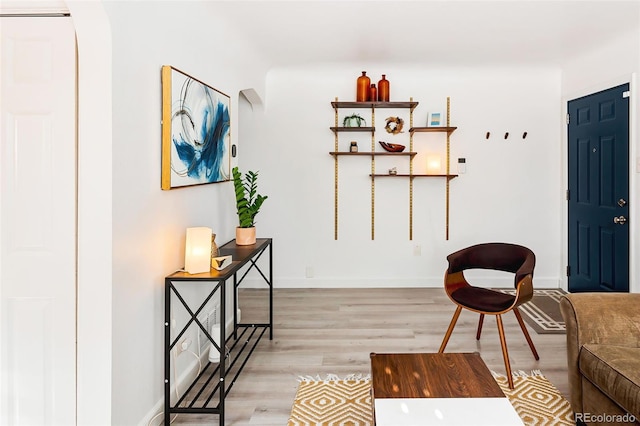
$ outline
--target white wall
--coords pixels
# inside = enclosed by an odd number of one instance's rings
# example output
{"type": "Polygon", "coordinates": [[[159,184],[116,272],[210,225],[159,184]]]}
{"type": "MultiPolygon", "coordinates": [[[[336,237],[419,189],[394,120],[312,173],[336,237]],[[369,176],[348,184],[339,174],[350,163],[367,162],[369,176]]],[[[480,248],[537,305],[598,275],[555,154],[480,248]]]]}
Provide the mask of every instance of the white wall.
{"type": "MultiPolygon", "coordinates": [[[[506,68],[446,68],[375,64],[362,65],[328,64],[304,68],[272,69],[267,76],[266,133],[264,140],[242,159],[262,171],[262,189],[270,195],[261,214],[260,232],[275,237],[276,287],[310,287],[441,286],[447,254],[472,243],[491,241],[506,241],[525,244],[538,254],[537,287],[557,287],[560,256],[560,105],[560,73],[558,69],[506,68]],[[408,240],[408,181],[393,179],[376,179],[375,241],[371,241],[370,162],[367,157],[341,157],[339,161],[339,239],[334,241],[334,162],[328,151],[334,151],[334,135],[328,128],[334,125],[334,112],[329,103],[337,96],[342,100],[354,100],[355,82],[361,70],[367,70],[375,83],[384,72],[391,83],[391,100],[414,100],[420,102],[414,113],[415,126],[425,125],[428,111],[445,110],[447,96],[451,96],[451,125],[459,128],[451,137],[451,156],[455,162],[458,156],[467,157],[467,173],[451,181],[450,240],[445,240],[444,179],[416,179],[414,191],[414,240],[408,240]],[[420,246],[421,256],[414,256],[415,246],[420,246]],[[313,278],[306,278],[307,268],[313,270],[313,278]],[[490,140],[484,139],[487,131],[491,132],[490,140]]],[[[385,117],[398,114],[406,120],[405,131],[410,127],[408,110],[379,110],[375,120],[379,130],[375,140],[408,144],[408,132],[394,136],[384,132],[385,117]]],[[[445,152],[445,135],[416,134],[413,149],[445,152]]],[[[357,138],[361,150],[370,150],[371,140],[367,134],[341,134],[340,150],[346,150],[350,139],[357,138]]],[[[375,162],[382,173],[396,163],[400,171],[405,161],[378,157],[375,162]]],[[[419,155],[415,161],[417,173],[424,168],[424,158],[419,155]]],[[[370,123],[370,110],[360,110],[361,115],[370,123]]],[[[353,110],[340,110],[340,121],[353,110]]]]}
{"type": "MultiPolygon", "coordinates": [[[[187,226],[212,226],[219,244],[231,239],[236,222],[231,183],[160,191],[160,66],[172,64],[232,96],[232,140],[238,143],[238,91],[254,87],[264,100],[264,121],[261,108],[253,108],[254,122],[239,148],[241,169],[260,170],[260,191],[270,196],[258,218],[258,236],[273,236],[275,287],[306,287],[441,286],[446,254],[475,242],[499,240],[526,244],[537,253],[536,286],[556,287],[562,278],[562,214],[564,209],[562,97],[569,89],[568,76],[555,68],[442,68],[404,64],[328,64],[311,67],[267,70],[259,56],[242,41],[242,28],[227,28],[218,20],[210,2],[106,2],[113,36],[113,282],[113,424],[146,423],[151,409],[162,402],[164,293],[162,278],[182,266],[184,230],[187,226]],[[340,232],[338,241],[333,240],[333,158],[327,153],[333,149],[333,110],[329,105],[336,95],[342,100],[354,99],[355,79],[364,68],[376,81],[384,71],[390,80],[392,101],[413,99],[421,103],[415,111],[415,125],[421,125],[430,109],[444,110],[446,95],[451,97],[452,125],[459,127],[452,137],[452,158],[467,157],[467,174],[451,181],[451,214],[450,241],[444,240],[444,182],[437,179],[415,181],[414,241],[408,241],[407,183],[400,180],[376,180],[376,240],[370,240],[370,210],[369,161],[364,158],[340,158],[340,232]],[[189,31],[170,31],[182,24],[189,31]],[[420,245],[422,255],[414,256],[415,246],[420,245]]],[[[418,134],[414,143],[427,149],[445,144],[418,134]]],[[[408,135],[393,137],[379,132],[377,139],[399,142],[408,135]]],[[[378,126],[393,112],[385,109],[377,115],[378,126]]],[[[606,79],[628,71],[605,72],[606,79]]],[[[369,139],[361,136],[360,148],[365,150],[369,139]]],[[[341,149],[346,149],[349,136],[341,140],[341,149]]],[[[381,169],[390,165],[377,158],[381,169]]],[[[407,118],[407,111],[395,112],[407,118]]]]}
{"type": "MultiPolygon", "coordinates": [[[[638,98],[640,94],[637,78],[638,70],[640,70],[640,29],[636,29],[594,48],[586,54],[568,58],[563,66],[562,81],[562,104],[563,116],[567,112],[567,102],[573,99],[626,83],[630,83],[630,177],[630,215],[629,219],[630,245],[630,292],[640,292],[640,266],[638,260],[640,253],[640,212],[637,201],[640,195],[640,170],[636,165],[636,159],[640,158],[640,143],[638,129],[638,98]]],[[[562,176],[564,188],[568,187],[567,178],[567,137],[566,126],[562,128],[562,176]]],[[[562,265],[567,264],[567,226],[566,202],[562,205],[562,238],[563,256],[562,265]]],[[[567,279],[563,276],[562,288],[567,288],[567,279]]]]}
{"type": "Polygon", "coordinates": [[[228,28],[218,21],[211,2],[105,2],[113,37],[113,314],[113,424],[134,424],[147,421],[149,410],[163,401],[163,355],[164,277],[183,266],[185,228],[192,226],[209,226],[216,232],[218,245],[233,238],[236,222],[234,197],[231,182],[164,191],[160,190],[161,104],[160,70],[162,65],[172,65],[224,92],[231,96],[232,144],[237,142],[237,103],[240,90],[253,88],[261,95],[264,91],[264,76],[266,72],[258,54],[242,42],[241,29],[228,28]]]}

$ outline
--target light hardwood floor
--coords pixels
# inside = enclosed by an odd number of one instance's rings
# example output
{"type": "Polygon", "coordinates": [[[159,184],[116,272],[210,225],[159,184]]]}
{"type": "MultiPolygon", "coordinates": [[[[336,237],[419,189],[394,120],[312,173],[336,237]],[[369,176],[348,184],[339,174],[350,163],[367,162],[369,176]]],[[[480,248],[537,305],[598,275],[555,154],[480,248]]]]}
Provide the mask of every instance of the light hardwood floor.
{"type": "MultiPolygon", "coordinates": [[[[274,289],[274,325],[273,340],[268,340],[268,333],[264,336],[227,397],[225,409],[226,425],[286,425],[296,391],[299,377],[332,374],[343,376],[354,373],[370,374],[369,353],[437,352],[455,308],[442,289],[401,288],[394,289],[274,289]]],[[[565,335],[539,335],[529,326],[529,331],[540,356],[540,361],[535,361],[513,314],[504,316],[505,332],[513,371],[540,370],[564,395],[568,396],[567,368],[565,335]]],[[[463,310],[446,350],[448,352],[478,352],[491,370],[504,374],[505,370],[495,319],[489,316],[485,319],[481,341],[475,340],[478,315],[463,310]]],[[[240,303],[243,321],[266,321],[264,290],[241,290],[240,303]]],[[[179,414],[172,424],[218,424],[218,416],[212,415],[179,414]]]]}

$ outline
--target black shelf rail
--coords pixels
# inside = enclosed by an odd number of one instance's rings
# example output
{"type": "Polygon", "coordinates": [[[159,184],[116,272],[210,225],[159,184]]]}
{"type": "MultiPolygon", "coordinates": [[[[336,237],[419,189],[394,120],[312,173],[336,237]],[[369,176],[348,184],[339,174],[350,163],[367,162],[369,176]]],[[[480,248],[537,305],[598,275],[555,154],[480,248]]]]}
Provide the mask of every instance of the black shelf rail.
{"type": "MultiPolygon", "coordinates": [[[[220,370],[220,363],[214,363],[208,362],[192,383],[185,391],[181,398],[177,401],[172,409],[173,413],[205,413],[218,414],[220,410],[219,393],[221,389],[220,370]],[[212,401],[217,401],[213,406],[212,401]]],[[[225,356],[221,357],[227,364],[226,376],[224,381],[228,383],[225,389],[225,398],[229,393],[255,349],[267,330],[269,325],[256,326],[238,325],[242,330],[238,337],[225,352],[225,356]]]]}

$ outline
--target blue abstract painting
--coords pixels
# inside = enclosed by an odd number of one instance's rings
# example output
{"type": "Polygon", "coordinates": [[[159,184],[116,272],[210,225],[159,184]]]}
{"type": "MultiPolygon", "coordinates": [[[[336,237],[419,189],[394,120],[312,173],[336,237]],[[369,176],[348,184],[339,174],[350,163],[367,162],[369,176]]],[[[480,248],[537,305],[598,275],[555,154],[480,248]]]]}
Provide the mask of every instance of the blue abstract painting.
{"type": "Polygon", "coordinates": [[[229,110],[230,100],[229,96],[170,66],[163,66],[162,73],[163,99],[163,116],[162,189],[169,189],[179,187],[226,181],[230,180],[230,114],[229,110]]]}

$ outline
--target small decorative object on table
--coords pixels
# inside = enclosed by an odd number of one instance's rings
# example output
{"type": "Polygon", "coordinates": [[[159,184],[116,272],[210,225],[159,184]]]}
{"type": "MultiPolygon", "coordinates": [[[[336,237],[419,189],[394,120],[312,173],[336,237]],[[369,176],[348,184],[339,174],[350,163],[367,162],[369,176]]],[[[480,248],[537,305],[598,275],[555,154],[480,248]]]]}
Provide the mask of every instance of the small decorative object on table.
{"type": "Polygon", "coordinates": [[[398,168],[394,167],[390,169],[389,170],[389,175],[397,175],[397,169],[398,168]]]}
{"type": "Polygon", "coordinates": [[[211,257],[214,258],[218,256],[219,256],[219,249],[215,241],[216,234],[212,233],[211,236],[211,257]]]}
{"type": "Polygon", "coordinates": [[[358,152],[358,146],[356,141],[351,141],[350,144],[350,152],[358,152]]]}
{"type": "Polygon", "coordinates": [[[224,256],[217,256],[212,258],[211,261],[211,267],[217,270],[222,270],[224,269],[231,264],[232,260],[232,256],[231,255],[228,255],[224,256]]]}
{"type": "Polygon", "coordinates": [[[394,134],[394,135],[402,132],[404,121],[402,118],[398,117],[389,117],[386,119],[386,123],[385,130],[389,133],[394,134]]]}
{"type": "Polygon", "coordinates": [[[241,245],[251,245],[256,243],[255,218],[259,211],[263,203],[268,197],[257,193],[257,182],[258,172],[248,171],[243,177],[237,166],[232,171],[236,200],[237,212],[239,220],[239,225],[236,229],[236,244],[241,245]]]}
{"type": "Polygon", "coordinates": [[[366,120],[358,114],[356,113],[353,114],[349,116],[345,116],[343,120],[343,126],[346,127],[359,127],[366,126],[366,120]]]}
{"type": "Polygon", "coordinates": [[[379,143],[386,151],[391,152],[400,152],[404,151],[405,147],[405,146],[400,144],[388,143],[383,141],[379,141],[379,143]]]}

